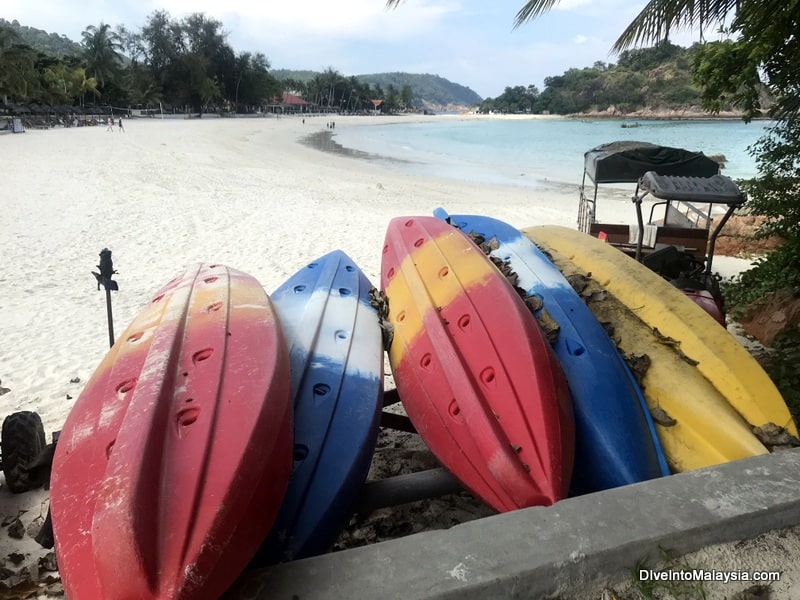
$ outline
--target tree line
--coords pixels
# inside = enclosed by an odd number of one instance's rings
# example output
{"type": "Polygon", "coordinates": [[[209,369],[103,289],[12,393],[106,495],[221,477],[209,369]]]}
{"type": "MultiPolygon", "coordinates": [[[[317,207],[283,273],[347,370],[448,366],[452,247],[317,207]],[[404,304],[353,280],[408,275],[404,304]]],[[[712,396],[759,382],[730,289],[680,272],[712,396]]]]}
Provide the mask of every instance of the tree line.
{"type": "Polygon", "coordinates": [[[592,113],[610,111],[628,113],[647,108],[657,109],[698,108],[702,103],[702,87],[695,82],[695,74],[702,48],[702,44],[695,44],[688,48],[678,46],[665,39],[651,47],[621,51],[616,65],[597,61],[592,67],[568,69],[562,75],[547,77],[544,81],[544,90],[540,92],[536,85],[507,87],[499,97],[486,99],[477,105],[478,112],[552,114],[592,113]]]}
{"type": "MultiPolygon", "coordinates": [[[[78,52],[70,51],[70,42],[65,37],[41,35],[37,38],[50,52],[26,44],[19,24],[0,20],[0,98],[5,104],[14,103],[75,106],[98,105],[150,108],[199,113],[211,109],[219,111],[254,112],[284,92],[296,94],[317,105],[320,110],[356,112],[374,110],[376,103],[383,112],[406,109],[412,105],[413,91],[410,86],[380,88],[342,75],[332,68],[306,81],[288,79],[279,80],[270,73],[270,62],[263,53],[236,52],[227,41],[222,22],[197,12],[179,20],[173,19],[167,11],[157,10],[147,17],[145,24],[138,33],[123,26],[112,29],[109,24],[89,25],[83,33],[78,52]],[[63,49],[56,55],[51,48],[63,49]]],[[[36,30],[24,29],[27,38],[36,30]]]]}

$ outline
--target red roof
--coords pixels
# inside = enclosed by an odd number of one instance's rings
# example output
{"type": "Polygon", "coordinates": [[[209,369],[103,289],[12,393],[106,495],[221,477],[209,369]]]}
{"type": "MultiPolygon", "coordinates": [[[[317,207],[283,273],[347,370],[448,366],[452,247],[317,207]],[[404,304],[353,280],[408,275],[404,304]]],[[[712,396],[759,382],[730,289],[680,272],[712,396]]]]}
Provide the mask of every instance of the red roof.
{"type": "Polygon", "coordinates": [[[287,93],[283,93],[282,98],[282,104],[289,105],[305,105],[309,103],[302,98],[298,96],[287,93]]]}

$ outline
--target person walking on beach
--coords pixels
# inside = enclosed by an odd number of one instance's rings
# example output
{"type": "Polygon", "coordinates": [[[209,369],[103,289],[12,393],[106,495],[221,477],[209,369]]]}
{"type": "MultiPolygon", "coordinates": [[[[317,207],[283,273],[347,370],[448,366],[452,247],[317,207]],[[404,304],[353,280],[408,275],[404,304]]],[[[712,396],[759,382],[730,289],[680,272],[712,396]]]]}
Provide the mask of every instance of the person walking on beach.
{"type": "Polygon", "coordinates": [[[107,131],[113,131],[113,121],[111,117],[109,117],[107,123],[107,131]]]}
{"type": "Polygon", "coordinates": [[[120,116],[118,123],[119,132],[124,132],[123,123],[122,117],[120,116]]]}

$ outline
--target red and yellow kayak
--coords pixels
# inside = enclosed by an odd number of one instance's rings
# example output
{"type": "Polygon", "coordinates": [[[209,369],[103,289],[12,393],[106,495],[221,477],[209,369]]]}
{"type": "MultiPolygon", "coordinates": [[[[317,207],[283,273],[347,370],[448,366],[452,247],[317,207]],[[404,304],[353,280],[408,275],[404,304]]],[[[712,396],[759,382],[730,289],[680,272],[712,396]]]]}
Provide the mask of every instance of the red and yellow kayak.
{"type": "Polygon", "coordinates": [[[388,354],[400,398],[417,431],[443,465],[475,495],[500,512],[536,505],[549,505],[567,496],[574,457],[574,422],[568,387],[563,373],[535,319],[502,274],[464,233],[433,217],[405,217],[392,220],[387,230],[382,260],[382,287],[389,301],[389,319],[395,333],[388,354]]]}
{"type": "Polygon", "coordinates": [[[241,572],[272,525],[283,498],[292,464],[289,353],[271,302],[258,282],[247,274],[219,265],[197,265],[171,281],[145,306],[102,361],[70,413],[58,441],[52,472],[51,504],[57,559],[66,594],[71,599],[217,599],[241,572]]]}

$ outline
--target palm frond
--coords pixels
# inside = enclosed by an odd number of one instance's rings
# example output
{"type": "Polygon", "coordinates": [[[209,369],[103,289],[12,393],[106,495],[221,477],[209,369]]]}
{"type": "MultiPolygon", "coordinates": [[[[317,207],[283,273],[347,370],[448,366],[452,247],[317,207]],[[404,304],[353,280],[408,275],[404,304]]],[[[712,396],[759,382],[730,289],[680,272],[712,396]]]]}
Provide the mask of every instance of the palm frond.
{"type": "Polygon", "coordinates": [[[514,27],[515,29],[527,22],[536,18],[548,12],[554,5],[558,4],[559,0],[529,0],[518,12],[514,20],[514,27]]]}
{"type": "Polygon", "coordinates": [[[622,33],[612,48],[612,52],[618,52],[634,46],[652,43],[667,39],[671,31],[706,27],[714,23],[722,23],[728,15],[735,12],[742,0],[651,0],[622,33]]]}

